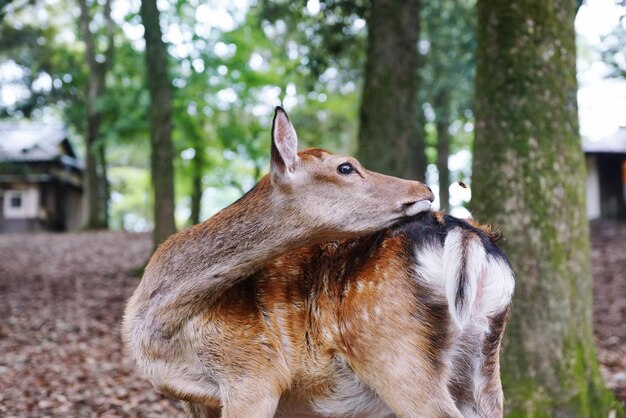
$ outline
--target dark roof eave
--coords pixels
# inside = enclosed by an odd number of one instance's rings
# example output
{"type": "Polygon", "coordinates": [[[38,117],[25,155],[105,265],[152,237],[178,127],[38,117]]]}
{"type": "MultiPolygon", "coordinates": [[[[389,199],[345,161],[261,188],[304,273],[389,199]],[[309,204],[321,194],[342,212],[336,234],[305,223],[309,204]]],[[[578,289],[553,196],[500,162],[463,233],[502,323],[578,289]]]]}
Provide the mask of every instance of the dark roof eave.
{"type": "Polygon", "coordinates": [[[82,173],[84,171],[84,167],[80,160],[71,157],[65,156],[62,156],[49,159],[22,159],[18,160],[14,159],[4,159],[0,158],[0,165],[7,164],[5,165],[26,164],[48,164],[59,163],[64,166],[74,169],[82,173]]]}
{"type": "Polygon", "coordinates": [[[0,174],[0,184],[5,183],[17,183],[21,182],[32,183],[50,183],[54,181],[59,181],[75,188],[82,190],[83,186],[82,186],[81,182],[74,181],[66,179],[60,178],[56,176],[48,174],[26,174],[22,175],[6,174],[0,174]]]}
{"type": "Polygon", "coordinates": [[[587,155],[621,155],[626,156],[626,151],[619,151],[599,150],[586,150],[583,152],[587,155]]]}

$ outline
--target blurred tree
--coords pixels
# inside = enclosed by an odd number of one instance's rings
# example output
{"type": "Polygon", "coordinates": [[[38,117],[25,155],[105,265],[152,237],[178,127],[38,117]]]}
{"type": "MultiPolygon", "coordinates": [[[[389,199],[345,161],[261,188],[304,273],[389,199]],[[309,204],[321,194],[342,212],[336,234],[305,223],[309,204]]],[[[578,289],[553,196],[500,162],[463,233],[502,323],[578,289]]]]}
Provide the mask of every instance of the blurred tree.
{"type": "MultiPolygon", "coordinates": [[[[471,0],[456,0],[443,2],[435,0],[422,0],[420,48],[426,50],[419,66],[419,100],[418,115],[421,119],[417,129],[423,129],[426,121],[423,117],[422,103],[429,103],[434,113],[437,155],[436,163],[439,175],[439,200],[441,209],[449,208],[449,190],[451,179],[448,164],[451,149],[456,148],[452,143],[456,138],[451,137],[451,125],[456,121],[466,122],[473,107],[473,100],[475,61],[475,2],[471,0]]],[[[422,168],[426,163],[421,163],[422,168]]]]}
{"type": "MultiPolygon", "coordinates": [[[[100,93],[96,101],[89,104],[90,79],[94,81],[87,58],[87,42],[77,42],[77,38],[83,38],[81,26],[81,9],[77,1],[72,13],[59,9],[57,3],[40,2],[30,3],[15,2],[8,12],[8,18],[0,24],[0,36],[3,41],[3,47],[0,51],[0,65],[12,66],[18,76],[4,80],[0,88],[6,87],[10,92],[19,92],[18,99],[12,102],[0,103],[0,117],[41,119],[46,118],[62,118],[69,127],[72,138],[79,134],[81,141],[87,134],[88,108],[98,114],[98,138],[95,144],[95,150],[102,144],[107,144],[107,160],[104,167],[89,166],[97,170],[96,174],[105,172],[109,166],[132,165],[136,167],[147,167],[143,156],[148,154],[146,120],[148,102],[143,85],[144,76],[140,71],[143,57],[120,28],[119,22],[114,24],[107,17],[103,6],[95,2],[87,2],[88,12],[82,16],[89,18],[89,29],[97,66],[106,66],[106,89],[98,89],[100,93]],[[115,60],[108,60],[106,50],[115,36],[115,60]],[[32,20],[35,15],[47,19],[32,20]]],[[[113,180],[110,184],[117,199],[112,205],[118,204],[121,197],[120,188],[113,180]]],[[[107,176],[90,176],[102,180],[97,183],[102,191],[107,176]]],[[[102,209],[106,209],[104,198],[109,193],[102,193],[102,209]]],[[[129,21],[137,20],[130,14],[129,21]]],[[[78,147],[84,153],[87,147],[78,147]]],[[[103,215],[105,211],[94,211],[103,215]]],[[[96,155],[97,162],[102,160],[96,155]]]]}
{"type": "Polygon", "coordinates": [[[280,76],[276,82],[281,88],[282,99],[288,99],[284,104],[290,109],[293,98],[288,93],[288,86],[296,87],[297,106],[290,112],[297,124],[299,136],[306,145],[327,147],[336,152],[353,153],[357,146],[359,93],[361,89],[366,40],[366,23],[363,18],[369,9],[369,0],[353,0],[309,2],[304,0],[285,2],[261,0],[258,9],[250,12],[258,14],[264,34],[273,44],[271,59],[275,70],[280,76]]]}
{"type": "Polygon", "coordinates": [[[478,0],[476,115],[477,122],[474,159],[472,204],[477,218],[488,220],[500,229],[507,240],[504,244],[517,276],[516,292],[504,342],[501,364],[507,411],[513,417],[612,417],[611,411],[616,409],[619,417],[623,414],[609,391],[605,389],[595,354],[591,318],[592,303],[588,225],[585,209],[585,181],[583,155],[578,131],[575,33],[574,28],[575,1],[547,1],[525,0],[514,2],[478,0]]]}
{"type": "MultiPolygon", "coordinates": [[[[420,53],[418,57],[418,70],[415,115],[417,128],[415,140],[411,144],[408,160],[414,166],[418,178],[423,178],[426,165],[425,142],[432,143],[433,151],[439,142],[444,147],[441,160],[447,162],[446,148],[454,152],[468,147],[471,136],[458,131],[458,127],[472,118],[475,41],[475,17],[473,0],[456,0],[452,2],[443,2],[424,0],[421,5],[420,53]],[[436,132],[427,135],[427,124],[436,120],[444,136],[453,135],[450,144],[444,139],[438,142],[436,132]],[[424,109],[429,109],[432,116],[426,117],[424,109]]],[[[366,45],[364,31],[358,29],[369,15],[371,6],[369,0],[322,1],[318,3],[304,1],[282,2],[261,1],[260,17],[274,24],[281,24],[288,29],[283,30],[287,45],[292,44],[284,54],[295,51],[294,43],[307,50],[301,65],[293,69],[290,74],[301,72],[307,81],[303,83],[309,90],[317,89],[320,84],[328,86],[327,75],[332,71],[341,87],[355,82],[361,89],[366,45]]],[[[315,102],[308,102],[297,108],[300,117],[315,120],[317,129],[325,125],[310,111],[317,108],[315,102]]],[[[325,121],[342,126],[352,124],[351,120],[336,120],[337,110],[336,106],[325,121]]],[[[329,97],[346,94],[329,89],[329,97]]],[[[328,104],[322,103],[319,110],[327,110],[328,104]]],[[[354,104],[344,101],[348,109],[354,104]]],[[[436,152],[431,152],[434,163],[436,152]]],[[[439,164],[447,170],[447,164],[439,164]]],[[[450,176],[443,174],[445,180],[450,176]]]]}
{"type": "Polygon", "coordinates": [[[109,189],[107,174],[106,143],[101,136],[102,113],[98,103],[105,95],[107,74],[112,66],[115,48],[114,43],[115,25],[111,16],[111,0],[105,0],[103,7],[102,15],[106,26],[106,46],[102,52],[98,51],[96,35],[92,28],[95,24],[86,0],[77,0],[80,7],[80,26],[85,46],[85,57],[89,69],[86,102],[87,115],[86,132],[84,136],[86,153],[84,178],[85,188],[86,218],[85,227],[89,229],[108,228],[108,211],[109,189]]]}
{"type": "MultiPolygon", "coordinates": [[[[53,104],[66,115],[68,123],[80,131],[86,120],[85,105],[85,95],[87,83],[87,70],[81,42],[76,42],[74,31],[78,26],[75,16],[53,8],[47,2],[13,2],[6,7],[7,18],[0,23],[0,37],[2,44],[0,51],[0,65],[8,66],[6,77],[2,77],[0,88],[6,88],[13,99],[6,102],[0,102],[0,117],[30,118],[39,119],[53,104]],[[46,16],[45,20],[32,19],[39,15],[46,16]],[[71,108],[70,112],[64,112],[71,108]]],[[[50,112],[57,116],[59,112],[50,112]]]]}
{"type": "Polygon", "coordinates": [[[417,46],[420,18],[420,0],[372,0],[370,10],[366,17],[368,28],[368,41],[363,90],[360,111],[359,150],[358,154],[364,164],[374,170],[407,178],[418,178],[424,171],[424,167],[416,167],[414,150],[421,145],[414,142],[418,139],[416,121],[416,75],[418,62],[417,46]]]}
{"type": "Polygon", "coordinates": [[[174,213],[175,208],[174,199],[174,185],[172,133],[172,87],[168,71],[168,58],[166,46],[162,39],[162,32],[160,26],[160,14],[155,0],[142,0],[140,10],[146,45],[145,59],[146,79],[151,98],[150,107],[151,172],[154,191],[154,223],[153,240],[155,247],[170,235],[176,232],[174,213]]]}

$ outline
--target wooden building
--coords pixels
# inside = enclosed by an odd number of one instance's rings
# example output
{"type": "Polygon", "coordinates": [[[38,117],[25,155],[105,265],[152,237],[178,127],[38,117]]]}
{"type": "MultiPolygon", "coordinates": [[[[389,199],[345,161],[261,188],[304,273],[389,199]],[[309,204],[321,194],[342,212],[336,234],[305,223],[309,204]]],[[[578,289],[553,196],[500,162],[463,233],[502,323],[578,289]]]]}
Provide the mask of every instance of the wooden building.
{"type": "Polygon", "coordinates": [[[76,230],[81,227],[83,218],[82,203],[82,179],[83,169],[68,139],[67,132],[62,126],[30,122],[0,122],[0,232],[26,232],[46,230],[63,231],[76,230]]]}
{"type": "Polygon", "coordinates": [[[600,218],[626,220],[626,126],[621,126],[617,132],[599,141],[586,143],[584,149],[586,158],[587,178],[587,211],[589,219],[595,219],[600,218]]]}

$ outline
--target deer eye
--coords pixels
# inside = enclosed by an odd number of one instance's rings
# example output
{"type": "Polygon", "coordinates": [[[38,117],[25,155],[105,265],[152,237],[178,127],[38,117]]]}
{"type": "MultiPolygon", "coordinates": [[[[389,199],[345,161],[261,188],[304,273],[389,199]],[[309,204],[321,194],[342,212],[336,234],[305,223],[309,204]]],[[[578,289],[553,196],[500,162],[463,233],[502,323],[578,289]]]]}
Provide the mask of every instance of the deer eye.
{"type": "Polygon", "coordinates": [[[347,175],[355,173],[356,171],[352,164],[348,163],[344,163],[340,165],[337,168],[338,173],[343,175],[347,175]]]}

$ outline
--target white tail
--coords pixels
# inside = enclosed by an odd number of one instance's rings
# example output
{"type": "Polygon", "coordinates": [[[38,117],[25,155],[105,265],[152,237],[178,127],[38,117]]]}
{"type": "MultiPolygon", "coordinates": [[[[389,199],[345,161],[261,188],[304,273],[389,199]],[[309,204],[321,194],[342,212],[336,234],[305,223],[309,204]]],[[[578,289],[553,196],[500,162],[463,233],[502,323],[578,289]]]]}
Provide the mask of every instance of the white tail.
{"type": "Polygon", "coordinates": [[[463,417],[484,417],[501,416],[503,400],[499,374],[499,347],[514,289],[514,277],[508,260],[495,244],[495,238],[489,231],[451,217],[436,214],[411,234],[416,245],[417,280],[427,283],[435,293],[444,300],[451,322],[448,326],[448,344],[440,354],[447,369],[446,386],[450,388],[457,407],[463,417]],[[446,234],[443,242],[436,238],[446,234]]]}
{"type": "Polygon", "coordinates": [[[508,306],[512,297],[514,286],[514,280],[505,259],[489,256],[480,236],[471,230],[463,229],[459,227],[450,231],[446,237],[443,252],[443,276],[445,283],[445,291],[451,317],[460,330],[464,329],[474,316],[478,318],[485,318],[502,311],[508,306]]]}

